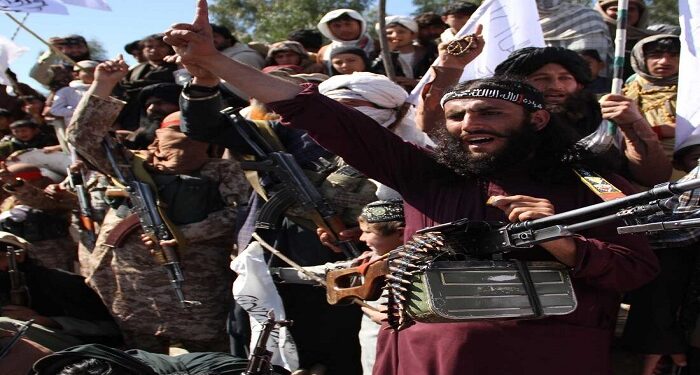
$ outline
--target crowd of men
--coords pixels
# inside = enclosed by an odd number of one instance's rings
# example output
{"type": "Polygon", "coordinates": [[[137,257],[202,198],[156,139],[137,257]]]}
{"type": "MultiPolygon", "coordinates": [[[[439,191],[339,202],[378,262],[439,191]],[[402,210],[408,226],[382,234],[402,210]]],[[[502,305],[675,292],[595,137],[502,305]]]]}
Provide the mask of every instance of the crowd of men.
{"type": "MultiPolygon", "coordinates": [[[[514,223],[543,218],[608,200],[609,193],[632,194],[664,182],[699,178],[700,137],[676,140],[676,100],[681,42],[677,25],[649,25],[650,12],[644,0],[629,0],[624,93],[610,95],[617,0],[598,0],[593,8],[561,0],[536,0],[546,46],[517,49],[493,69],[493,77],[459,82],[464,69],[486,46],[480,30],[464,38],[456,36],[479,6],[457,1],[438,13],[386,16],[387,55],[369,31],[375,26],[354,9],[334,9],[320,19],[316,29],[293,30],[284,41],[243,43],[226,27],[209,23],[206,0],[199,0],[193,24],[179,24],[123,46],[139,64],[129,67],[121,56],[103,62],[92,59],[86,40],[80,35],[50,38],[51,46],[30,70],[39,90],[16,80],[8,87],[0,86],[0,179],[2,183],[0,229],[0,350],[0,367],[9,374],[240,374],[255,357],[256,312],[230,292],[236,275],[230,260],[252,251],[254,232],[296,264],[265,252],[264,259],[271,271],[299,265],[307,270],[373,263],[409,240],[421,229],[459,220],[514,223]],[[288,154],[321,196],[310,201],[328,206],[347,230],[317,226],[324,210],[309,210],[309,201],[284,202],[291,184],[270,168],[275,157],[288,154]],[[606,120],[618,128],[617,137],[605,147],[595,147],[590,138],[606,120]],[[406,103],[408,95],[425,75],[430,76],[416,107],[406,103]],[[190,354],[168,356],[175,347],[190,354]],[[387,77],[387,65],[394,66],[393,80],[387,77]]],[[[295,358],[273,356],[269,373],[316,374],[700,374],[700,259],[696,255],[699,235],[693,230],[619,236],[620,220],[505,256],[514,264],[550,260],[565,268],[577,303],[572,312],[535,319],[495,318],[448,322],[412,322],[395,331],[386,325],[399,317],[378,301],[359,306],[328,303],[326,288],[277,275],[271,287],[282,300],[295,358]]],[[[695,191],[667,203],[667,215],[648,220],[686,219],[700,209],[695,191]]],[[[400,284],[382,295],[381,302],[398,303],[400,284]]]]}

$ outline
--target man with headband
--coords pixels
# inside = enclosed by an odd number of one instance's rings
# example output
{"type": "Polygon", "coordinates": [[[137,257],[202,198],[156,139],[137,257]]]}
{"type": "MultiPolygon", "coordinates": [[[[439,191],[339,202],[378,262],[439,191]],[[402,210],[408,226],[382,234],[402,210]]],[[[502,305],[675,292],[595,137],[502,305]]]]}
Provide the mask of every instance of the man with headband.
{"type": "MultiPolygon", "coordinates": [[[[572,142],[543,108],[543,96],[528,84],[505,78],[495,78],[465,82],[456,86],[444,101],[446,125],[440,136],[435,157],[404,141],[361,113],[320,94],[310,85],[299,86],[263,75],[250,68],[226,59],[217,53],[211,42],[206,2],[200,0],[195,23],[174,25],[167,33],[167,38],[195,77],[187,95],[210,95],[220,77],[266,104],[283,118],[287,125],[307,130],[319,143],[371,177],[399,191],[405,200],[405,240],[421,228],[462,219],[516,222],[548,216],[599,202],[599,198],[585,187],[562,160],[567,160],[567,152],[572,142]]],[[[375,374],[560,374],[564,368],[567,374],[610,374],[610,347],[620,293],[636,288],[651,280],[658,271],[658,263],[642,237],[616,235],[614,224],[587,231],[582,235],[542,243],[543,255],[569,266],[579,306],[572,314],[535,320],[499,320],[456,323],[419,323],[399,332],[384,330],[379,335],[375,374]]],[[[630,184],[618,176],[605,175],[613,184],[627,192],[630,184]]]]}

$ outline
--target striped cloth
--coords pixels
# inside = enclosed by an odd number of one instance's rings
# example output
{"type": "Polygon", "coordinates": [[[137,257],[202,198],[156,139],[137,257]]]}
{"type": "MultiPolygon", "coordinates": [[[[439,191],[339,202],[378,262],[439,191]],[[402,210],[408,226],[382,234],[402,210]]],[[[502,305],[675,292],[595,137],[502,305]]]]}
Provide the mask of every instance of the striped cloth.
{"type": "Polygon", "coordinates": [[[596,50],[603,61],[612,61],[611,48],[612,43],[608,28],[601,15],[594,9],[581,5],[568,3],[564,0],[537,0],[540,21],[546,46],[562,47],[577,51],[588,50],[596,50]]]}

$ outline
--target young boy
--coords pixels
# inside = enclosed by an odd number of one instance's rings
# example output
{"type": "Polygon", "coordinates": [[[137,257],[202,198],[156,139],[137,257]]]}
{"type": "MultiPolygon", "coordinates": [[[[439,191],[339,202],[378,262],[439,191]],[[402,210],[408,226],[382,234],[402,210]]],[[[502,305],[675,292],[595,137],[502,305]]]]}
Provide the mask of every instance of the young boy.
{"type": "Polygon", "coordinates": [[[366,21],[357,11],[350,9],[337,9],[328,13],[322,17],[317,26],[319,30],[324,36],[332,41],[331,43],[321,47],[318,52],[318,62],[325,65],[330,69],[328,66],[330,59],[330,53],[333,48],[344,46],[353,46],[361,48],[366,52],[370,59],[376,57],[378,52],[377,49],[378,44],[366,33],[367,25],[366,21]]]}
{"type": "Polygon", "coordinates": [[[98,63],[97,61],[89,60],[84,60],[77,63],[77,65],[74,69],[74,75],[77,79],[71,81],[69,85],[60,89],[55,93],[51,107],[49,112],[54,116],[63,117],[66,127],[70,122],[74,111],[81,98],[94,79],[94,70],[98,63]]]}
{"type": "Polygon", "coordinates": [[[42,132],[39,125],[29,120],[19,120],[10,124],[11,136],[3,138],[0,142],[0,160],[3,160],[15,151],[33,148],[42,148],[56,144],[53,139],[42,132]]]}
{"type": "MultiPolygon", "coordinates": [[[[402,245],[405,225],[403,209],[403,202],[399,200],[391,201],[376,201],[364,206],[358,220],[362,234],[359,239],[366,243],[371,251],[371,257],[366,261],[370,262],[374,259],[379,257],[402,245]]],[[[372,374],[372,369],[374,365],[376,350],[376,341],[382,319],[386,319],[386,313],[379,312],[362,306],[363,314],[359,335],[361,350],[361,360],[363,368],[363,374],[372,374]]],[[[383,310],[386,297],[382,296],[379,300],[366,302],[378,310],[383,310]]]]}
{"type": "MultiPolygon", "coordinates": [[[[385,29],[396,75],[395,82],[409,91],[418,83],[418,79],[423,76],[437,56],[437,53],[431,53],[424,47],[415,44],[414,41],[418,34],[418,25],[411,17],[405,16],[390,16],[385,18],[385,29]]],[[[384,63],[380,55],[372,66],[371,71],[378,74],[385,74],[384,63]]]]}

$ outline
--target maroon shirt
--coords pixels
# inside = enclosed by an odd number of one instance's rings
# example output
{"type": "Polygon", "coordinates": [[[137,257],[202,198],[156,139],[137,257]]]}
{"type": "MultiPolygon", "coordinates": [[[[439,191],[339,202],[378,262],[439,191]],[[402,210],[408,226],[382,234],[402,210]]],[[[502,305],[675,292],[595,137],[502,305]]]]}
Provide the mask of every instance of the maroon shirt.
{"type": "MultiPolygon", "coordinates": [[[[381,330],[378,340],[374,374],[499,374],[582,374],[611,374],[610,349],[621,293],[634,289],[650,281],[658,271],[658,262],[642,236],[617,236],[615,224],[590,230],[573,237],[577,248],[576,264],[570,272],[578,301],[578,308],[569,315],[533,320],[499,320],[462,323],[418,323],[403,331],[381,330]]],[[[418,229],[459,219],[508,221],[502,210],[484,204],[489,196],[522,194],[550,200],[558,213],[601,202],[599,198],[572,175],[571,181],[558,184],[535,183],[524,171],[514,171],[497,182],[458,176],[438,163],[420,148],[404,141],[359,112],[319,94],[309,86],[295,98],[270,104],[270,108],[282,116],[287,125],[305,130],[323,146],[370,177],[385,184],[401,193],[405,201],[406,240],[418,229]]],[[[630,185],[619,176],[609,176],[608,180],[623,191],[632,191],[630,185]]]]}

